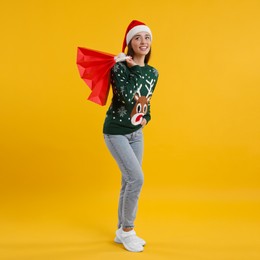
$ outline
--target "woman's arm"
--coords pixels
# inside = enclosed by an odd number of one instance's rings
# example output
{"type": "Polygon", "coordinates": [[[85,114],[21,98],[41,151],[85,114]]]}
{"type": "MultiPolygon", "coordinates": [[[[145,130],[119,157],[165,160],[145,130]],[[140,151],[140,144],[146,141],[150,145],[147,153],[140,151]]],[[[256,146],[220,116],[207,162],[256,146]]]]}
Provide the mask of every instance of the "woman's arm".
{"type": "Polygon", "coordinates": [[[139,66],[132,63],[132,66],[128,69],[124,63],[118,63],[112,68],[111,73],[111,82],[113,87],[114,93],[123,103],[128,103],[132,102],[134,96],[139,86],[138,82],[142,74],[139,66]]]}

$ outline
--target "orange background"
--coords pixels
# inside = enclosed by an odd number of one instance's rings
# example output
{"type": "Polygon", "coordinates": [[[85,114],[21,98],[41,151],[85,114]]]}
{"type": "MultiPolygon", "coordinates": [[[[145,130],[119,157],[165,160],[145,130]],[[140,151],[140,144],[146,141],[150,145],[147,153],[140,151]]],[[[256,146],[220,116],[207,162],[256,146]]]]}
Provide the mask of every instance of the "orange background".
{"type": "Polygon", "coordinates": [[[3,1],[0,12],[1,46],[0,149],[0,255],[1,259],[106,259],[110,256],[114,259],[127,259],[133,256],[112,242],[117,220],[117,205],[120,182],[120,174],[104,143],[102,132],[103,122],[107,108],[98,106],[86,100],[90,90],[80,78],[76,65],[76,50],[78,45],[116,54],[120,52],[126,26],[133,19],[144,21],[153,31],[153,40],[151,65],[157,68],[160,74],[159,81],[151,103],[152,120],[145,130],[145,154],[144,161],[145,183],[141,198],[137,220],[137,230],[148,242],[145,252],[135,256],[150,259],[259,259],[260,149],[260,34],[260,1],[215,1],[145,1],[124,2],[120,1],[26,1],[3,1]]]}

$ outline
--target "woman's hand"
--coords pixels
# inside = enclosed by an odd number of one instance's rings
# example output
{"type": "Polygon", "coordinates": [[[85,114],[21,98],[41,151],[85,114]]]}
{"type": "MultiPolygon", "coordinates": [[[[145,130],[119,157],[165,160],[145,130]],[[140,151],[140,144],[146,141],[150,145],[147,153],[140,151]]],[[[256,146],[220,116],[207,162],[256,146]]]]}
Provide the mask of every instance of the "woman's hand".
{"type": "Polygon", "coordinates": [[[129,68],[130,67],[131,68],[132,67],[136,65],[137,65],[134,61],[132,57],[131,56],[127,56],[126,61],[126,62],[129,68]]]}
{"type": "Polygon", "coordinates": [[[144,127],[147,123],[147,121],[144,117],[141,122],[142,127],[144,127]]]}

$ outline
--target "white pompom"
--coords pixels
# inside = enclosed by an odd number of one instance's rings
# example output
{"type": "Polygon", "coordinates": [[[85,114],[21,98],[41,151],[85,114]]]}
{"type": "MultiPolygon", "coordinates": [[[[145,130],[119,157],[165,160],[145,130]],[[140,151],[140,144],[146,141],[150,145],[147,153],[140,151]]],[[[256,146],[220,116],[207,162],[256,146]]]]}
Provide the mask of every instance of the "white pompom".
{"type": "Polygon", "coordinates": [[[125,53],[119,53],[118,55],[114,57],[114,58],[116,62],[120,62],[125,61],[128,56],[127,57],[125,53]]]}

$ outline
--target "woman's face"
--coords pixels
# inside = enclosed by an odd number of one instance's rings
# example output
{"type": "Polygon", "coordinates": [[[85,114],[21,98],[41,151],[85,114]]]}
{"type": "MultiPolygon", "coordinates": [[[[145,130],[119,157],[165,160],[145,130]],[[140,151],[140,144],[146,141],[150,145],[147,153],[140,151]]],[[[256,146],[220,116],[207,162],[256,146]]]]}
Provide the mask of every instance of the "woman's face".
{"type": "Polygon", "coordinates": [[[136,56],[143,56],[147,55],[150,50],[151,42],[151,35],[146,32],[140,32],[133,37],[131,41],[131,45],[133,49],[136,56]]]}

